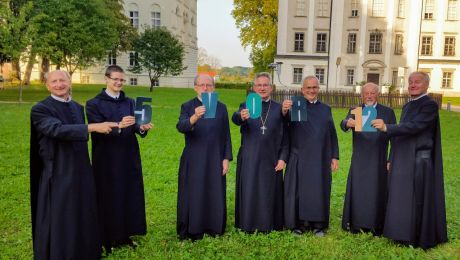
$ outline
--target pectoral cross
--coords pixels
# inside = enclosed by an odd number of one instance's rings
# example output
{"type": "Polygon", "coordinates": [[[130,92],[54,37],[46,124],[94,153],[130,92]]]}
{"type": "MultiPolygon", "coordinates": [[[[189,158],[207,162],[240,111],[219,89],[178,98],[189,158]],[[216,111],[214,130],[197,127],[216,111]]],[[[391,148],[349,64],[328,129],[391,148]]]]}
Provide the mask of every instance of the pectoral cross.
{"type": "Polygon", "coordinates": [[[264,135],[264,133],[267,128],[263,125],[263,126],[259,128],[262,130],[262,134],[264,135]]]}

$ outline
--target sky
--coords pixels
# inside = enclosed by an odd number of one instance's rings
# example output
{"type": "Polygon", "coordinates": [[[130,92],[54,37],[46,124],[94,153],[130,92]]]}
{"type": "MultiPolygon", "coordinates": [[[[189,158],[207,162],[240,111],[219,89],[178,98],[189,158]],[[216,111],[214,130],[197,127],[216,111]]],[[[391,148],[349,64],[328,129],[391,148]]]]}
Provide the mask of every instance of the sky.
{"type": "Polygon", "coordinates": [[[251,65],[249,59],[249,47],[245,50],[241,45],[239,37],[239,30],[236,28],[235,21],[231,15],[233,4],[233,0],[197,0],[197,27],[198,47],[204,48],[207,51],[208,55],[216,57],[220,60],[221,65],[225,67],[241,66],[250,67],[251,65]]]}

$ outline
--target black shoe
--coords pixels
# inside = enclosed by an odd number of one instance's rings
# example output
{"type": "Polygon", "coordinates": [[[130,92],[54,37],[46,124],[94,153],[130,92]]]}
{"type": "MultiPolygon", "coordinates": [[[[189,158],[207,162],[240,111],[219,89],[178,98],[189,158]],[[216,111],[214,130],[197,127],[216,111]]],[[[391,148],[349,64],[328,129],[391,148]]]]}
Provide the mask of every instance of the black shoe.
{"type": "Polygon", "coordinates": [[[108,256],[111,254],[112,254],[112,249],[113,249],[111,244],[109,242],[107,245],[106,243],[103,247],[105,251],[105,255],[108,256]]]}
{"type": "Polygon", "coordinates": [[[304,232],[304,231],[298,228],[294,229],[293,228],[292,232],[295,236],[299,236],[303,234],[304,232]]]}
{"type": "Polygon", "coordinates": [[[324,231],[321,229],[314,229],[313,232],[316,237],[324,237],[325,235],[324,231]]]}

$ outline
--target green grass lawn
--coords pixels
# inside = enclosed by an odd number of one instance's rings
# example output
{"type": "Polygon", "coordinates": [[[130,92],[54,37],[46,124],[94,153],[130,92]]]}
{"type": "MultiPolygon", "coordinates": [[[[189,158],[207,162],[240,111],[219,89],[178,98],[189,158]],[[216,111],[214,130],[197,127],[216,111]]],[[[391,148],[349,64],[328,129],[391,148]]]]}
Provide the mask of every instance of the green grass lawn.
{"type": "Polygon", "coordinates": [[[460,97],[444,97],[443,95],[442,102],[443,104],[447,104],[449,100],[451,103],[451,105],[460,106],[460,97]]]}
{"type": "MultiPolygon", "coordinates": [[[[407,258],[460,258],[460,201],[457,197],[460,190],[460,163],[456,155],[460,146],[459,131],[460,113],[449,113],[441,111],[442,134],[447,214],[449,242],[427,251],[398,245],[387,239],[366,234],[353,235],[341,230],[340,226],[346,181],[351,155],[351,134],[338,131],[340,150],[340,170],[334,174],[332,187],[330,228],[325,238],[316,238],[311,233],[295,238],[289,231],[275,232],[268,234],[245,234],[234,229],[235,162],[231,162],[227,185],[227,204],[228,210],[227,227],[225,235],[215,238],[206,237],[202,240],[193,243],[189,241],[179,241],[176,236],[175,225],[176,213],[177,175],[180,156],[184,145],[184,138],[175,128],[181,104],[194,96],[192,89],[157,88],[151,94],[146,87],[126,87],[127,94],[132,97],[141,96],[151,96],[153,100],[153,118],[154,128],[145,139],[140,139],[145,189],[148,230],[148,235],[135,239],[139,245],[135,250],[127,247],[116,249],[108,259],[223,258],[253,258],[257,257],[282,259],[289,258],[390,258],[398,257],[407,258]]],[[[29,115],[32,104],[48,95],[43,85],[24,88],[23,103],[0,103],[0,259],[32,259],[32,254],[29,193],[29,140],[30,128],[29,115]]],[[[226,104],[231,115],[245,98],[245,92],[240,90],[218,90],[220,100],[226,104]]],[[[74,87],[74,99],[82,103],[96,95],[102,86],[78,86],[74,87]]],[[[16,101],[18,96],[17,89],[0,90],[0,101],[16,101]]],[[[234,157],[236,158],[240,140],[239,128],[231,124],[234,157]]],[[[346,109],[332,109],[336,125],[346,114],[346,109]]]]}

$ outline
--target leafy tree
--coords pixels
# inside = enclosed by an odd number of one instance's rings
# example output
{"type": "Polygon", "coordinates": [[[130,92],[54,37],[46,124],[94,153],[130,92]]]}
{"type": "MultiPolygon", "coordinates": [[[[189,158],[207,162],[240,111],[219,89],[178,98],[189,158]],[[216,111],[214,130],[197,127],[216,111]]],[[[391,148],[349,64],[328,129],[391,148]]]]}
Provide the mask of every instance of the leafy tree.
{"type": "Polygon", "coordinates": [[[113,50],[116,46],[120,44],[117,23],[114,22],[114,14],[106,5],[107,0],[94,0],[90,1],[72,0],[63,1],[57,0],[36,0],[37,7],[42,11],[37,19],[40,26],[37,34],[39,37],[34,41],[33,46],[34,50],[43,57],[49,58],[59,68],[63,66],[72,75],[78,69],[82,69],[94,65],[99,61],[105,59],[108,50],[113,50]]]}
{"type": "Polygon", "coordinates": [[[234,0],[234,7],[232,14],[236,21],[236,25],[240,30],[240,37],[243,47],[251,47],[250,59],[254,67],[255,72],[267,70],[269,64],[273,62],[276,51],[277,25],[278,19],[278,0],[234,0]]]}
{"type": "Polygon", "coordinates": [[[123,0],[104,0],[106,7],[109,11],[109,15],[111,16],[111,22],[113,22],[116,30],[118,34],[118,36],[114,45],[111,49],[114,52],[120,51],[122,52],[132,50],[133,46],[133,39],[138,38],[138,33],[137,29],[132,26],[130,20],[124,13],[123,0]]]}
{"type": "Polygon", "coordinates": [[[146,27],[138,39],[135,40],[134,45],[134,50],[137,54],[137,61],[133,67],[129,70],[135,73],[140,73],[144,70],[148,72],[151,85],[150,86],[150,91],[152,91],[155,82],[162,76],[168,76],[166,75],[176,76],[182,73],[187,67],[183,67],[184,54],[185,56],[184,48],[181,42],[176,38],[165,28],[157,28],[157,29],[146,27]]]}

